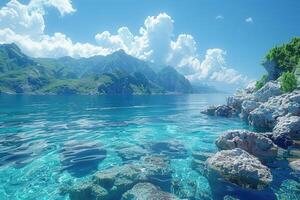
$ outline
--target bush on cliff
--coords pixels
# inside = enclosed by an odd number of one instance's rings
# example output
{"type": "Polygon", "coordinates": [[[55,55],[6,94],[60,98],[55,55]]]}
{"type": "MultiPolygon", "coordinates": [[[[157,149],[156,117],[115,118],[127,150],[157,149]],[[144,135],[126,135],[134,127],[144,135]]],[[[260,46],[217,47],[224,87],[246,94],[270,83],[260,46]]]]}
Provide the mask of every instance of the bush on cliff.
{"type": "Polygon", "coordinates": [[[297,88],[297,79],[295,75],[293,74],[295,73],[289,72],[285,72],[281,75],[280,80],[281,86],[281,90],[286,93],[287,92],[291,92],[297,88]]]}
{"type": "Polygon", "coordinates": [[[262,88],[265,84],[267,81],[267,75],[263,75],[261,79],[257,81],[256,81],[255,85],[255,89],[258,90],[262,88]]]}
{"type": "Polygon", "coordinates": [[[277,46],[271,49],[268,53],[265,58],[264,63],[267,62],[271,61],[275,62],[275,63],[277,67],[283,69],[285,72],[288,71],[292,72],[296,70],[295,69],[300,60],[300,37],[297,37],[292,39],[290,43],[284,44],[280,46],[277,46]]]}

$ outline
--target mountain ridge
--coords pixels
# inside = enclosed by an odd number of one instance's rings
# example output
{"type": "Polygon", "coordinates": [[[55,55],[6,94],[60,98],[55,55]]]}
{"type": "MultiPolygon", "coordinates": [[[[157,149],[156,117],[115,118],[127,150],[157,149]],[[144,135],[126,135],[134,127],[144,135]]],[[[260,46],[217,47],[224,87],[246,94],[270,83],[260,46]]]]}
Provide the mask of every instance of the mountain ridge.
{"type": "Polygon", "coordinates": [[[87,58],[74,58],[70,57],[52,58],[33,58],[24,54],[16,44],[2,44],[0,47],[0,92],[13,94],[17,93],[26,94],[98,94],[115,95],[119,94],[124,95],[149,94],[184,93],[194,93],[192,85],[184,76],[177,72],[175,68],[168,66],[160,67],[163,69],[155,70],[146,62],[126,54],[124,50],[120,50],[106,56],[95,56],[87,58]]]}

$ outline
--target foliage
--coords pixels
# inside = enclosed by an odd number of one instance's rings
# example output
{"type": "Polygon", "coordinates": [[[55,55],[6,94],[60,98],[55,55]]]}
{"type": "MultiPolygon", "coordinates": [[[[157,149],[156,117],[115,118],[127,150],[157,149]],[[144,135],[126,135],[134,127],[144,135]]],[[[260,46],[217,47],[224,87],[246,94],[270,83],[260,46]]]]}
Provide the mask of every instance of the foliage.
{"type": "Polygon", "coordinates": [[[281,45],[282,46],[277,46],[271,49],[266,56],[264,62],[269,61],[274,61],[278,67],[284,70],[284,71],[288,71],[292,72],[296,69],[295,68],[300,61],[300,37],[297,37],[292,39],[290,43],[281,45]]]}
{"type": "Polygon", "coordinates": [[[281,90],[286,93],[287,92],[291,92],[297,88],[297,79],[294,73],[290,72],[285,72],[281,75],[280,80],[281,86],[281,90]]]}
{"type": "Polygon", "coordinates": [[[267,80],[267,75],[263,75],[261,79],[257,81],[256,81],[255,85],[255,89],[258,90],[260,89],[266,84],[267,80]]]}

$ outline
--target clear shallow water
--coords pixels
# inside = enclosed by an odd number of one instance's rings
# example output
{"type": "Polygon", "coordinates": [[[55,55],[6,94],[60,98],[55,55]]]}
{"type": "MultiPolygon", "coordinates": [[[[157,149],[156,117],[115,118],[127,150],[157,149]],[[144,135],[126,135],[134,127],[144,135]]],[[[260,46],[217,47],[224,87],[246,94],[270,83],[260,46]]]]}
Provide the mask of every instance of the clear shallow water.
{"type": "MultiPolygon", "coordinates": [[[[230,129],[250,129],[247,125],[238,119],[230,119],[214,117],[209,117],[199,112],[211,104],[225,103],[225,96],[221,94],[207,94],[205,95],[154,96],[135,96],[131,97],[117,96],[113,97],[79,96],[0,96],[0,199],[68,199],[68,197],[59,195],[60,188],[89,177],[96,171],[118,165],[122,165],[122,161],[117,152],[121,147],[135,145],[140,146],[165,141],[175,141],[184,145],[188,156],[184,158],[177,157],[170,152],[171,164],[174,171],[172,176],[174,180],[178,180],[180,187],[185,187],[189,190],[188,183],[192,182],[196,183],[197,196],[206,199],[211,199],[211,189],[206,179],[191,168],[192,152],[196,151],[205,152],[217,152],[213,141],[224,131],[230,129]]],[[[286,183],[285,187],[289,188],[290,184],[286,183]]],[[[285,175],[277,172],[280,177],[285,175]]],[[[275,191],[280,191],[278,186],[275,191]]]]}

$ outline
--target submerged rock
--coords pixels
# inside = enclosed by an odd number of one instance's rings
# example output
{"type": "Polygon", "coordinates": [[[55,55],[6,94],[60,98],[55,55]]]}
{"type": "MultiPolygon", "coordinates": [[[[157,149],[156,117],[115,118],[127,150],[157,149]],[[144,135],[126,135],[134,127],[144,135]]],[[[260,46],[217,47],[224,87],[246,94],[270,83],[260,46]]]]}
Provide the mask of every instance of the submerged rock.
{"type": "Polygon", "coordinates": [[[208,152],[204,152],[200,151],[202,152],[193,152],[192,155],[193,158],[191,164],[191,168],[196,171],[202,175],[204,174],[205,161],[210,157],[213,156],[213,153],[208,152]]]}
{"type": "Polygon", "coordinates": [[[243,150],[238,148],[231,150],[224,150],[217,153],[213,156],[209,158],[206,162],[205,176],[212,182],[218,182],[219,178],[222,178],[230,182],[238,185],[244,188],[261,189],[267,187],[272,181],[272,175],[269,169],[260,162],[257,158],[243,150]]]}
{"type": "Polygon", "coordinates": [[[296,200],[300,199],[300,183],[294,180],[288,179],[283,181],[279,189],[276,193],[277,199],[282,200],[288,199],[291,200],[296,200]]]}
{"type": "Polygon", "coordinates": [[[293,144],[292,140],[300,140],[300,117],[298,116],[285,116],[280,118],[279,119],[277,124],[274,128],[273,131],[273,135],[272,137],[275,143],[279,146],[283,148],[287,148],[289,146],[293,144]]]}
{"type": "Polygon", "coordinates": [[[300,173],[300,159],[293,161],[289,163],[289,165],[292,170],[297,173],[300,173]]]}
{"type": "Polygon", "coordinates": [[[101,143],[92,141],[78,141],[72,140],[74,141],[69,141],[65,143],[61,151],[60,150],[61,156],[61,162],[63,170],[67,170],[71,175],[77,177],[81,177],[89,174],[96,171],[100,162],[106,158],[106,153],[107,153],[105,149],[103,149],[101,143]]]}
{"type": "Polygon", "coordinates": [[[271,161],[275,159],[277,155],[278,149],[278,147],[268,138],[261,134],[252,132],[251,131],[241,130],[231,130],[233,131],[228,131],[222,134],[216,141],[216,145],[219,149],[224,150],[229,150],[233,149],[238,148],[242,149],[264,161],[271,161]]]}
{"type": "Polygon", "coordinates": [[[162,191],[161,189],[150,183],[139,183],[122,195],[122,199],[120,200],[179,200],[179,198],[174,195],[173,194],[162,191]]]}
{"type": "Polygon", "coordinates": [[[122,148],[121,148],[118,150],[117,151],[118,155],[122,158],[123,161],[127,161],[138,160],[143,156],[145,156],[148,152],[147,150],[139,146],[130,146],[122,148]]]}
{"type": "Polygon", "coordinates": [[[170,166],[170,162],[167,158],[160,156],[147,156],[142,158],[139,162],[130,164],[126,164],[121,166],[117,166],[98,172],[88,181],[80,183],[80,184],[69,189],[67,191],[71,200],[88,199],[100,199],[111,200],[120,199],[122,196],[122,194],[129,190],[138,183],[143,182],[149,182],[159,186],[162,188],[170,185],[172,171],[170,166]],[[94,188],[102,192],[95,193],[94,188]]]}
{"type": "Polygon", "coordinates": [[[103,200],[107,200],[109,199],[109,195],[108,191],[104,188],[100,186],[95,184],[91,184],[88,182],[84,183],[82,183],[74,186],[71,190],[67,191],[71,200],[87,200],[85,199],[94,200],[99,199],[103,200]]]}
{"type": "Polygon", "coordinates": [[[164,155],[174,159],[182,158],[186,158],[188,155],[187,156],[187,151],[184,145],[180,141],[174,140],[170,140],[172,141],[166,141],[150,143],[151,144],[146,145],[146,149],[153,154],[155,154],[164,155]]]}

